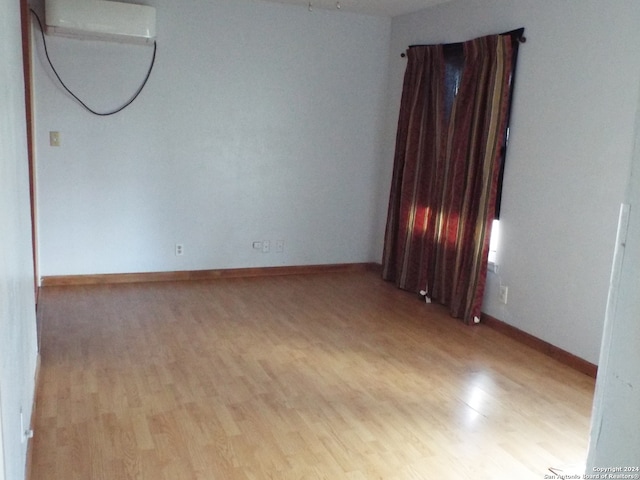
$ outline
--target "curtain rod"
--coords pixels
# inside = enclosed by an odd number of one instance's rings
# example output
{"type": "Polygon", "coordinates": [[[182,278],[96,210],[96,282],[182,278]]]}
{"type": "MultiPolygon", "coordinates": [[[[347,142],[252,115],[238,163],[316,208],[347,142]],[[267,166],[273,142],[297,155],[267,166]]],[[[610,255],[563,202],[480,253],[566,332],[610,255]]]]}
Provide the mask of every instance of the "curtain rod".
{"type": "MultiPolygon", "coordinates": [[[[526,43],[527,39],[524,35],[525,28],[523,27],[517,29],[499,34],[500,35],[508,35],[513,37],[520,43],[526,43]]],[[[456,42],[454,43],[444,44],[444,47],[453,47],[460,46],[465,42],[456,42]]],[[[414,44],[407,47],[410,48],[425,46],[430,46],[434,44],[414,44]]],[[[406,53],[402,52],[401,55],[402,58],[406,57],[406,53]]]]}

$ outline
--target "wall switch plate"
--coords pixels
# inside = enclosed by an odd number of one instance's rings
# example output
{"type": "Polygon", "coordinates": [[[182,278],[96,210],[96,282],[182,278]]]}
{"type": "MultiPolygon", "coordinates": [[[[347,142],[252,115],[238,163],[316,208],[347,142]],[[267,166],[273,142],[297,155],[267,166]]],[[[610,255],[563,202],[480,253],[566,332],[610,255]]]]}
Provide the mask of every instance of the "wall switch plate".
{"type": "Polygon", "coordinates": [[[51,131],[50,130],[49,135],[50,146],[55,147],[59,147],[60,145],[60,132],[56,131],[51,131]]]}

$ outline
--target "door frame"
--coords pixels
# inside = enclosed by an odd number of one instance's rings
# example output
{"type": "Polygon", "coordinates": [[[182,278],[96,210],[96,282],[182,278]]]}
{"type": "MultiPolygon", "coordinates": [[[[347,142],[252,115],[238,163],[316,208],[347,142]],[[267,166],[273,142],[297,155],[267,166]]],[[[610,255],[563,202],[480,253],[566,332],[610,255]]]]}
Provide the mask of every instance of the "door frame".
{"type": "Polygon", "coordinates": [[[22,43],[25,104],[27,149],[28,157],[29,182],[32,248],[35,302],[37,306],[39,289],[37,243],[37,220],[36,197],[36,180],[35,167],[34,144],[33,105],[33,97],[32,92],[33,88],[31,42],[31,21],[28,0],[20,0],[22,43]]]}

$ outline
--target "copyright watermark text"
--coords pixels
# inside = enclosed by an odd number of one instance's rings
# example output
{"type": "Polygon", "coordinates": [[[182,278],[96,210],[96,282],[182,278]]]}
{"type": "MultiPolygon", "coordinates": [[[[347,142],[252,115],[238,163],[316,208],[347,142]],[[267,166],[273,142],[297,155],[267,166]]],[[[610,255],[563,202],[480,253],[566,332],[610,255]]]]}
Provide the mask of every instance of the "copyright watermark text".
{"type": "Polygon", "coordinates": [[[544,475],[544,480],[640,480],[640,466],[608,466],[606,467],[593,467],[591,473],[580,474],[576,473],[562,473],[554,469],[550,469],[553,473],[544,475]]]}

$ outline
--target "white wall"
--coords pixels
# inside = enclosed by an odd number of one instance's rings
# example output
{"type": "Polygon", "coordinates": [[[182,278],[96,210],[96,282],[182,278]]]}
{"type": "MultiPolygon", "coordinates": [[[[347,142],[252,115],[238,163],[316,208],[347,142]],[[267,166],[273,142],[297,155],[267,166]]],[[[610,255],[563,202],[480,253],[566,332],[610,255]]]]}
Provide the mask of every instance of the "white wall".
{"type": "MultiPolygon", "coordinates": [[[[376,199],[380,165],[380,140],[384,125],[390,19],[315,9],[257,1],[195,0],[185,4],[167,0],[147,2],[157,8],[158,51],[156,65],[146,88],[132,106],[114,117],[98,118],[84,111],[53,82],[40,45],[35,56],[35,78],[40,274],[52,275],[160,271],[379,261],[376,199]],[[268,255],[251,249],[253,240],[271,240],[273,249],[268,255]],[[48,131],[61,132],[61,147],[48,146],[48,131]],[[274,240],[285,240],[284,253],[273,252],[274,240]],[[176,257],[173,244],[184,243],[185,255],[176,257]]],[[[128,98],[143,78],[151,55],[151,48],[48,37],[50,55],[71,88],[96,109],[106,109],[128,98]]]]}
{"type": "Polygon", "coordinates": [[[0,0],[0,131],[0,479],[13,480],[24,480],[27,443],[22,443],[20,419],[20,411],[24,411],[25,423],[29,424],[34,393],[34,378],[37,353],[33,268],[32,264],[31,235],[24,93],[19,2],[12,0],[0,0]]]}
{"type": "MultiPolygon", "coordinates": [[[[616,249],[609,293],[593,410],[587,467],[586,474],[596,474],[603,468],[616,466],[638,468],[640,463],[640,389],[640,349],[637,342],[640,337],[640,304],[638,300],[640,261],[640,161],[640,117],[636,116],[636,142],[632,168],[624,206],[621,210],[616,249]]],[[[638,472],[629,471],[620,473],[638,476],[638,472]]]]}
{"type": "MultiPolygon", "coordinates": [[[[395,18],[392,23],[390,62],[390,98],[386,140],[386,158],[392,157],[405,61],[399,56],[409,44],[453,42],[524,27],[528,41],[521,45],[502,203],[500,249],[498,253],[499,277],[490,273],[483,311],[591,362],[597,363],[616,231],[618,208],[622,200],[631,155],[635,107],[638,96],[637,81],[640,76],[637,27],[640,23],[640,3],[629,0],[602,1],[592,0],[541,1],[537,0],[458,0],[414,14],[395,18]],[[497,301],[500,281],[509,288],[508,305],[502,305],[497,301]]],[[[392,169],[389,163],[385,177],[390,178],[392,169]]]]}

